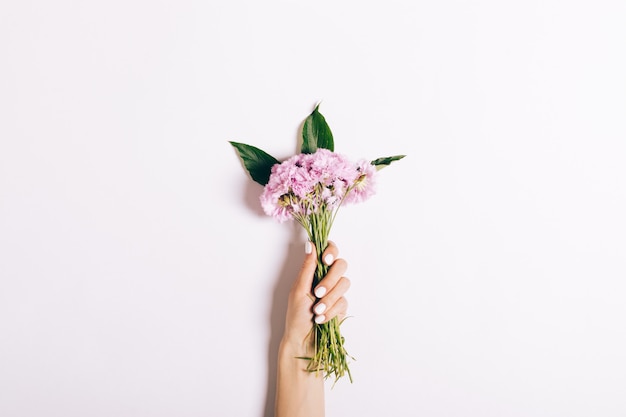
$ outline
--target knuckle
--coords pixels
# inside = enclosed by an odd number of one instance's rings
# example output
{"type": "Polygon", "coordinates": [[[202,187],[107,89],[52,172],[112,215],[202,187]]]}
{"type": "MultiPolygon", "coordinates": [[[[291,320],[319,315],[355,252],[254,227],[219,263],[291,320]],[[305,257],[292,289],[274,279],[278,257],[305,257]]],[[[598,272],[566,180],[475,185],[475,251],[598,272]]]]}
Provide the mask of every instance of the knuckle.
{"type": "Polygon", "coordinates": [[[343,271],[347,270],[348,265],[346,260],[342,258],[338,258],[340,259],[336,259],[333,265],[337,270],[343,271]]]}
{"type": "Polygon", "coordinates": [[[351,284],[351,283],[350,279],[346,277],[342,277],[340,281],[341,281],[341,285],[343,285],[344,286],[346,290],[350,288],[351,284]]]}

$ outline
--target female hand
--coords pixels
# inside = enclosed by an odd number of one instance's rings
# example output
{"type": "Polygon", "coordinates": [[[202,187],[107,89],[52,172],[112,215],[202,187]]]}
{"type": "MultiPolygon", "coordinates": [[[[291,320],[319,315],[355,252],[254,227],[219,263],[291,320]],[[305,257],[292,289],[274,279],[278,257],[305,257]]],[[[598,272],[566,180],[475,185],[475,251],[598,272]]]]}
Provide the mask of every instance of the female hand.
{"type": "Polygon", "coordinates": [[[301,269],[291,289],[288,300],[285,332],[279,350],[275,417],[324,417],[324,380],[315,372],[308,371],[301,358],[312,357],[314,349],[313,323],[323,323],[337,316],[342,320],[347,310],[347,302],[344,296],[350,285],[350,281],[343,275],[347,269],[347,261],[338,258],[338,249],[334,243],[330,242],[323,255],[323,261],[331,267],[325,276],[313,290],[312,285],[317,264],[317,255],[313,244],[307,242],[305,249],[306,255],[301,269]]]}
{"type": "Polygon", "coordinates": [[[325,264],[331,266],[327,274],[312,291],[312,285],[317,264],[317,257],[315,246],[310,242],[306,242],[305,251],[306,255],[301,269],[292,287],[289,295],[285,331],[283,342],[288,344],[305,354],[312,345],[312,322],[319,323],[324,323],[337,316],[341,320],[346,315],[348,304],[344,296],[350,285],[350,280],[344,276],[347,269],[347,263],[344,259],[338,258],[338,247],[331,241],[325,250],[322,258],[325,264]]]}

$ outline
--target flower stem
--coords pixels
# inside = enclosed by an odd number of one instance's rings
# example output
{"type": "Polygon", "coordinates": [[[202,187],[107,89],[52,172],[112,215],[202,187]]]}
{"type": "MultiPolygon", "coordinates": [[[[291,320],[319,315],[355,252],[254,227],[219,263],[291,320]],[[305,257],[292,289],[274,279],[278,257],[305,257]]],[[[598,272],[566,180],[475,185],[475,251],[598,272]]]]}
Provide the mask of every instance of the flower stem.
{"type": "MultiPolygon", "coordinates": [[[[344,346],[345,338],[341,335],[340,328],[341,322],[335,317],[326,323],[318,324],[314,323],[315,350],[314,355],[309,362],[307,370],[311,372],[322,373],[325,379],[334,376],[335,383],[342,377],[347,375],[352,383],[352,378],[348,364],[349,356],[344,346]]],[[[327,274],[330,267],[323,262],[323,253],[328,245],[328,238],[334,217],[332,211],[323,210],[303,218],[300,222],[307,231],[309,238],[316,248],[317,258],[317,266],[314,277],[312,290],[327,274]]]]}

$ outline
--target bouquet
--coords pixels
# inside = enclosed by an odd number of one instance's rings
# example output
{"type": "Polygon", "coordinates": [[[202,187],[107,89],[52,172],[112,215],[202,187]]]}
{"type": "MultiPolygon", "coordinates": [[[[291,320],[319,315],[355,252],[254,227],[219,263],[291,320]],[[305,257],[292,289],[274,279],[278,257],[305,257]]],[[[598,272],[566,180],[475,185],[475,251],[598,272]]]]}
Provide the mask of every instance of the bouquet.
{"type": "MultiPolygon", "coordinates": [[[[260,200],[264,212],[280,222],[295,220],[304,228],[310,241],[315,245],[318,257],[313,287],[327,274],[329,267],[322,262],[322,254],[327,246],[330,231],[338,211],[343,204],[363,202],[375,193],[376,175],[380,169],[406,156],[402,155],[380,158],[371,161],[361,160],[354,163],[344,156],[335,152],[332,133],[324,117],[319,111],[319,103],[303,124],[301,152],[281,162],[264,151],[251,145],[229,141],[236,150],[251,178],[264,187],[260,200]]],[[[344,339],[340,331],[341,321],[336,317],[323,324],[312,323],[314,346],[314,357],[301,359],[308,360],[307,371],[322,372],[325,378],[332,376],[337,380],[346,375],[352,380],[348,364],[349,356],[344,346],[344,339]]]]}

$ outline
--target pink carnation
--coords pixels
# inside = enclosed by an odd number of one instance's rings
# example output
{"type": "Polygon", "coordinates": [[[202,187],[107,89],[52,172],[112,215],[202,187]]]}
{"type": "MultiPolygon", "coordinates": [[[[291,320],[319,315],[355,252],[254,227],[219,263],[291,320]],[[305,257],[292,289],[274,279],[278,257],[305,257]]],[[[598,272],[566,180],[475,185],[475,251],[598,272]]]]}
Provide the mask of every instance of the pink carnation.
{"type": "Polygon", "coordinates": [[[336,210],[343,201],[351,203],[361,202],[374,194],[374,177],[376,173],[375,167],[366,161],[361,161],[356,165],[342,155],[320,147],[314,154],[298,154],[272,167],[271,174],[260,198],[264,212],[282,222],[291,219],[295,216],[300,217],[326,210],[336,210]]]}
{"type": "Polygon", "coordinates": [[[376,177],[377,171],[376,167],[366,160],[360,160],[357,165],[357,170],[360,175],[357,178],[353,188],[347,195],[345,199],[345,203],[358,203],[366,200],[376,193],[376,177]]]}

